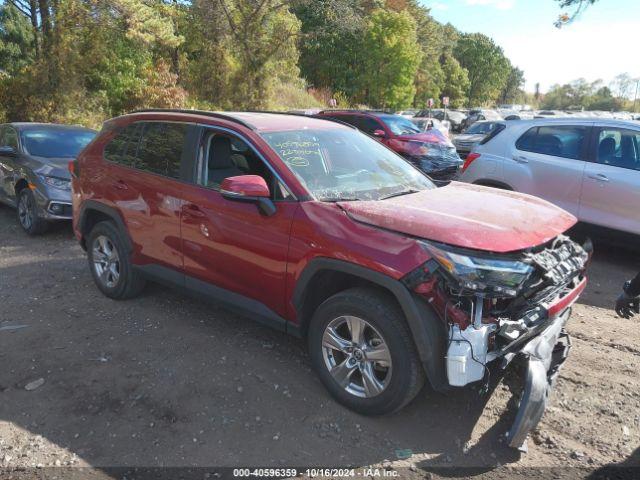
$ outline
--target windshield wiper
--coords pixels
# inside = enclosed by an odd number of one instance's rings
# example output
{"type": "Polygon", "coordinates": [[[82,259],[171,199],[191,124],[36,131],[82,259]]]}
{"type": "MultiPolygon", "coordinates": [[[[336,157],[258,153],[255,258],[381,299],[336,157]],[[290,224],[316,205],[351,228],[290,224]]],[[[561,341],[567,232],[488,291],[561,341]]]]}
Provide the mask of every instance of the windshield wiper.
{"type": "Polygon", "coordinates": [[[358,198],[351,198],[345,197],[343,198],[339,198],[323,199],[320,201],[324,202],[331,203],[342,202],[359,201],[362,199],[358,198]]]}
{"type": "Polygon", "coordinates": [[[407,190],[399,191],[380,198],[379,200],[384,200],[389,199],[395,197],[411,194],[417,193],[420,191],[418,190],[413,189],[409,189],[407,190]]]}

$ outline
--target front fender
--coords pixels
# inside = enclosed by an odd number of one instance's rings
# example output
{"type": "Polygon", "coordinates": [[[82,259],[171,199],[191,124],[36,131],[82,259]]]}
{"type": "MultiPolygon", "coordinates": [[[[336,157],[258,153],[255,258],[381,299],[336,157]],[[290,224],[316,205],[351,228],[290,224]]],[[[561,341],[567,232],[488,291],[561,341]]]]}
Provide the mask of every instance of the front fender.
{"type": "Polygon", "coordinates": [[[428,304],[418,296],[412,293],[402,282],[382,273],[371,270],[362,266],[339,260],[328,258],[316,258],[311,260],[302,273],[296,285],[293,296],[293,302],[297,312],[301,312],[308,286],[315,275],[322,270],[332,270],[358,277],[377,285],[390,292],[395,297],[402,309],[411,332],[427,377],[433,389],[437,391],[443,391],[449,388],[446,380],[444,359],[445,355],[447,334],[444,325],[428,304]]]}

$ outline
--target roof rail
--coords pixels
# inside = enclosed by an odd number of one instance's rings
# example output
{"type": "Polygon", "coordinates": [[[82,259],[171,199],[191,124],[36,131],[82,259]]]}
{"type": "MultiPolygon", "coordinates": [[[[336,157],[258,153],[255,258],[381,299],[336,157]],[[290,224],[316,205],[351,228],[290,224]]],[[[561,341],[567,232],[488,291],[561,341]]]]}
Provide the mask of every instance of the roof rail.
{"type": "Polygon", "coordinates": [[[381,109],[339,109],[326,109],[319,112],[320,113],[342,112],[363,113],[378,113],[393,114],[393,112],[387,110],[381,109]]]}
{"type": "MultiPolygon", "coordinates": [[[[274,114],[285,115],[298,116],[308,118],[314,118],[329,121],[347,126],[354,129],[358,129],[353,125],[348,123],[341,120],[329,117],[320,116],[316,114],[309,115],[301,113],[293,113],[282,111],[251,110],[250,113],[261,113],[274,114]]],[[[322,113],[321,111],[317,113],[322,113]]]]}
{"type": "Polygon", "coordinates": [[[230,121],[241,125],[255,131],[256,127],[232,115],[221,113],[202,110],[180,109],[161,109],[143,109],[134,111],[129,113],[180,113],[200,115],[230,121]]]}

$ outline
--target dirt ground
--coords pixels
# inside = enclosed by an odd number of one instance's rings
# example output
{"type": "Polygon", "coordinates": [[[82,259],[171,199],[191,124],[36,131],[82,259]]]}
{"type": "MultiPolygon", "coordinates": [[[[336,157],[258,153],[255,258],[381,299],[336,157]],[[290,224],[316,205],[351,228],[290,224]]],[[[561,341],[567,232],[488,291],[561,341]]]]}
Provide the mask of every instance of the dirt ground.
{"type": "Polygon", "coordinates": [[[216,466],[382,466],[416,478],[469,475],[510,478],[521,475],[585,476],[607,464],[640,465],[640,392],[639,387],[640,321],[617,319],[610,307],[624,281],[640,270],[640,255],[597,244],[589,286],[577,305],[569,325],[574,345],[542,423],[529,442],[529,453],[520,456],[504,446],[503,437],[513,417],[513,408],[507,408],[511,394],[501,382],[489,396],[481,397],[471,388],[445,396],[424,390],[414,402],[395,416],[366,419],[334,403],[313,373],[303,343],[227,311],[157,285],[149,286],[140,298],[122,303],[105,298],[93,285],[83,252],[74,239],[69,225],[61,225],[41,238],[28,238],[18,227],[12,210],[0,206],[0,478],[34,478],[45,473],[66,479],[81,471],[80,478],[136,478],[107,467],[205,467],[198,478],[211,478],[208,468],[216,466]],[[43,385],[30,383],[43,378],[43,385]]]}

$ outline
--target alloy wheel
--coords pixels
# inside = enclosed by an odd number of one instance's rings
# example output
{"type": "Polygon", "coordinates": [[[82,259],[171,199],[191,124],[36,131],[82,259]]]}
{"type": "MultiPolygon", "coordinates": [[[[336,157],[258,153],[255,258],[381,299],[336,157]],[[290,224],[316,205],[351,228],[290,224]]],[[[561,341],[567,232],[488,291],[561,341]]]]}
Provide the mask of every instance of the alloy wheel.
{"type": "Polygon", "coordinates": [[[25,230],[29,230],[33,224],[33,214],[34,216],[32,201],[30,195],[24,194],[20,196],[18,204],[18,212],[19,220],[22,226],[25,230]]]}
{"type": "Polygon", "coordinates": [[[322,345],[323,356],[325,365],[334,380],[349,393],[358,397],[365,398],[375,397],[383,392],[389,384],[392,372],[392,364],[390,351],[386,342],[380,333],[368,322],[361,318],[353,316],[341,316],[328,323],[323,334],[322,345]]]}
{"type": "Polygon", "coordinates": [[[97,277],[102,284],[108,288],[112,288],[116,286],[120,277],[120,261],[118,253],[112,241],[104,235],[97,236],[93,243],[92,252],[93,266],[97,277]]]}

